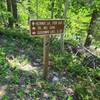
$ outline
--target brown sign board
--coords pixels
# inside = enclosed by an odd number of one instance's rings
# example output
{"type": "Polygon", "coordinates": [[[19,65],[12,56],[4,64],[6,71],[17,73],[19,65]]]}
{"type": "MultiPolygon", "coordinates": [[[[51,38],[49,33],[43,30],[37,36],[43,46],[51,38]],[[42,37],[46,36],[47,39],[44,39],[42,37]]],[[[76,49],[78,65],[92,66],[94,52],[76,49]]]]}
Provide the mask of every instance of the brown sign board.
{"type": "Polygon", "coordinates": [[[52,34],[56,34],[63,33],[64,29],[64,20],[30,20],[30,30],[32,35],[41,35],[52,34]]]}

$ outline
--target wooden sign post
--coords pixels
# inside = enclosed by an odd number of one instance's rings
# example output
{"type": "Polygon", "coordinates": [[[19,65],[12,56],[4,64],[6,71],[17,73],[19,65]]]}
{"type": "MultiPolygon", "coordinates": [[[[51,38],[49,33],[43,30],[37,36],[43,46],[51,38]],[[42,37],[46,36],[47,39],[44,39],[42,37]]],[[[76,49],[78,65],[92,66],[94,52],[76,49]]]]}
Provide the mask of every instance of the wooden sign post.
{"type": "Polygon", "coordinates": [[[43,75],[44,79],[46,79],[48,75],[48,70],[49,56],[49,35],[53,34],[57,34],[62,33],[63,35],[64,27],[64,20],[30,20],[30,27],[31,35],[44,35],[44,55],[43,59],[44,61],[43,62],[44,66],[43,75]]]}
{"type": "Polygon", "coordinates": [[[44,66],[43,73],[43,78],[46,79],[48,75],[48,71],[49,59],[49,36],[47,35],[45,36],[44,37],[44,53],[43,62],[44,66]]]}

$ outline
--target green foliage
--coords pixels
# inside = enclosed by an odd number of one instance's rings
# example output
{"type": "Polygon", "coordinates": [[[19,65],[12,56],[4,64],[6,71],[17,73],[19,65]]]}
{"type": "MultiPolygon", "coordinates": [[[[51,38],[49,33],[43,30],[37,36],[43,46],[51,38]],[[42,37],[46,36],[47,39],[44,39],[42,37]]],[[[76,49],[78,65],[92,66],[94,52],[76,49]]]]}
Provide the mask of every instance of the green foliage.
{"type": "Polygon", "coordinates": [[[72,57],[71,54],[65,53],[63,55],[59,53],[53,56],[53,60],[55,65],[54,69],[61,71],[62,70],[68,66],[70,64],[68,63],[72,61],[72,57]]]}
{"type": "Polygon", "coordinates": [[[2,99],[3,100],[8,100],[7,96],[3,96],[2,99]]]}
{"type": "MultiPolygon", "coordinates": [[[[37,13],[38,13],[38,18],[41,19],[51,19],[52,1],[53,0],[38,0],[38,12],[37,11],[36,2],[37,0],[17,0],[18,18],[18,24],[17,28],[9,28],[8,25],[8,18],[12,17],[12,15],[9,11],[8,13],[7,10],[6,0],[1,0],[0,3],[0,37],[1,35],[0,42],[0,86],[6,84],[7,84],[7,87],[6,92],[7,92],[11,93],[10,95],[14,92],[12,87],[10,91],[10,85],[16,90],[15,93],[18,98],[16,99],[23,99],[26,94],[32,99],[33,96],[35,100],[39,97],[43,96],[44,91],[45,92],[50,95],[49,98],[55,100],[60,98],[60,100],[73,100],[73,97],[71,95],[67,95],[65,89],[66,86],[73,87],[75,92],[74,95],[80,100],[99,100],[100,98],[100,82],[97,77],[100,77],[100,69],[95,69],[95,70],[82,65],[83,58],[81,57],[77,57],[77,56],[66,51],[62,52],[61,54],[60,47],[60,41],[59,36],[54,36],[54,38],[50,39],[50,59],[52,63],[53,61],[52,67],[50,67],[50,72],[56,71],[59,75],[59,72],[63,76],[58,75],[62,80],[62,76],[66,79],[64,81],[60,80],[59,82],[55,83],[52,82],[52,77],[47,81],[42,79],[41,76],[42,68],[41,71],[36,71],[36,73],[34,76],[32,73],[35,72],[22,70],[20,70],[20,67],[26,68],[24,67],[28,65],[30,71],[30,66],[34,69],[33,64],[35,59],[36,61],[36,58],[42,59],[43,53],[43,38],[37,37],[39,38],[33,38],[27,30],[29,26],[28,22],[30,17],[32,19],[37,19],[37,13]],[[27,89],[30,93],[25,93],[25,89],[28,84],[30,84],[31,85],[29,90],[27,89]],[[20,84],[20,79],[23,75],[25,79],[21,87],[20,84]],[[7,58],[10,54],[11,58],[7,58]],[[12,53],[14,57],[12,59],[12,53]],[[32,74],[31,76],[30,73],[32,74]]],[[[100,0],[68,0],[69,2],[65,19],[65,35],[64,39],[67,40],[64,42],[67,42],[72,43],[75,47],[79,44],[84,44],[87,33],[91,18],[91,14],[94,9],[97,9],[98,13],[100,11],[100,0]]],[[[64,18],[64,4],[66,0],[60,0],[60,5],[59,5],[58,0],[54,0],[54,19],[57,18],[64,18]],[[60,7],[59,9],[58,4],[60,7]]],[[[95,32],[93,35],[94,36],[93,40],[93,44],[94,46],[99,48],[100,46],[100,41],[99,43],[100,37],[100,15],[98,14],[98,18],[97,20],[95,32]]],[[[6,93],[4,94],[6,95],[2,96],[2,100],[8,100],[7,94],[6,93]]]]}
{"type": "Polygon", "coordinates": [[[24,92],[25,91],[22,90],[18,91],[17,96],[21,99],[23,99],[24,93],[24,92]]]}

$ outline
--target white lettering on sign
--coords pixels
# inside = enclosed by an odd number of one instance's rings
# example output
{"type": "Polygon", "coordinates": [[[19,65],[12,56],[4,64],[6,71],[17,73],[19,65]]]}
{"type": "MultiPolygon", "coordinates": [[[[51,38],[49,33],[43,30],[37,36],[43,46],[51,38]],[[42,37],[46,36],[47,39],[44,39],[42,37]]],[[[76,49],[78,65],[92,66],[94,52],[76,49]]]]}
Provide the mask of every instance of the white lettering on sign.
{"type": "Polygon", "coordinates": [[[48,31],[37,31],[37,34],[48,34],[50,32],[48,31]]]}
{"type": "Polygon", "coordinates": [[[50,33],[56,33],[55,30],[50,30],[50,33]]]}
{"type": "Polygon", "coordinates": [[[33,30],[37,29],[35,28],[37,27],[32,27],[33,30]]]}
{"type": "Polygon", "coordinates": [[[33,35],[37,33],[36,32],[32,32],[33,35]]]}
{"type": "Polygon", "coordinates": [[[54,19],[56,20],[31,20],[30,24],[31,34],[34,35],[47,34],[57,34],[55,33],[59,34],[57,33],[63,33],[64,27],[64,20],[58,20],[54,19]]]}
{"type": "Polygon", "coordinates": [[[46,30],[49,28],[46,26],[44,26],[43,29],[46,30]]]}
{"type": "Polygon", "coordinates": [[[36,25],[45,25],[47,23],[45,22],[36,22],[36,25]]]}
{"type": "Polygon", "coordinates": [[[55,26],[50,26],[49,29],[55,29],[55,26]]]}
{"type": "Polygon", "coordinates": [[[38,26],[37,29],[40,30],[43,28],[40,26],[38,26]]]}
{"type": "Polygon", "coordinates": [[[59,20],[58,25],[61,25],[62,23],[62,21],[60,21],[59,20]]]}
{"type": "Polygon", "coordinates": [[[34,26],[34,22],[32,22],[33,27],[34,26]]]}
{"type": "Polygon", "coordinates": [[[57,25],[57,21],[53,21],[52,24],[53,25],[57,25]]]}
{"type": "Polygon", "coordinates": [[[49,25],[52,23],[48,22],[45,24],[49,25]]]}

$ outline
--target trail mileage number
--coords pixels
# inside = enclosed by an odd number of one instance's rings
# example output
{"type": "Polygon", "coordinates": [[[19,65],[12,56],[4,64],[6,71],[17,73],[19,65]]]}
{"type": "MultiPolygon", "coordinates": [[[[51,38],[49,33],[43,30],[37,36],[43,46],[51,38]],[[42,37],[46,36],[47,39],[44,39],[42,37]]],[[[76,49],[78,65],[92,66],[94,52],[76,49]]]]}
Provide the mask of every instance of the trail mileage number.
{"type": "Polygon", "coordinates": [[[64,27],[64,20],[30,20],[30,30],[32,35],[41,35],[52,34],[56,34],[63,33],[64,27]]]}

